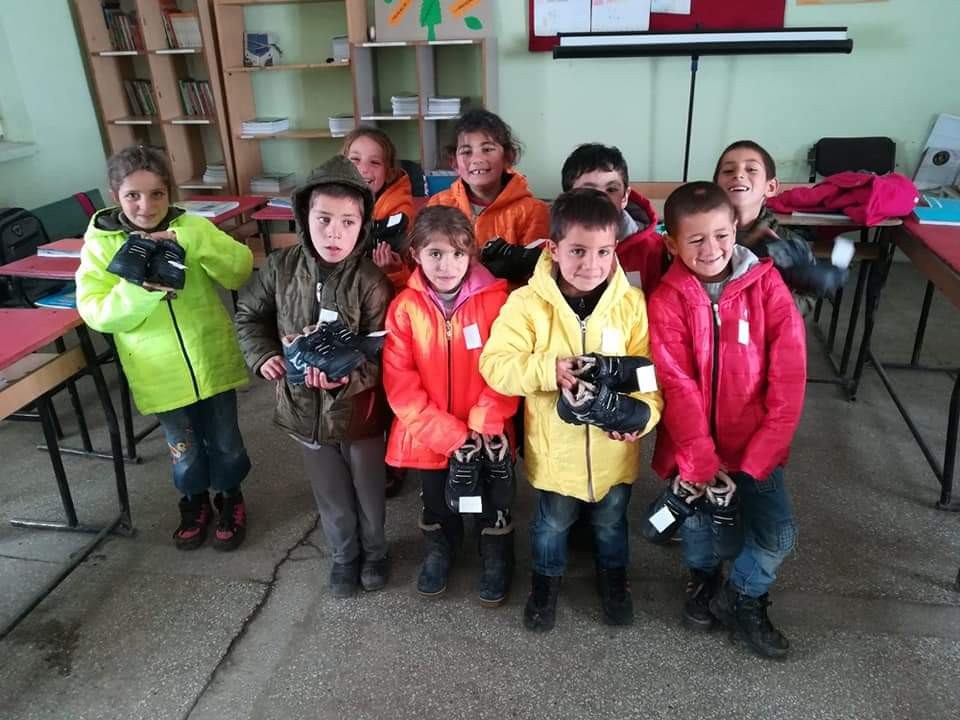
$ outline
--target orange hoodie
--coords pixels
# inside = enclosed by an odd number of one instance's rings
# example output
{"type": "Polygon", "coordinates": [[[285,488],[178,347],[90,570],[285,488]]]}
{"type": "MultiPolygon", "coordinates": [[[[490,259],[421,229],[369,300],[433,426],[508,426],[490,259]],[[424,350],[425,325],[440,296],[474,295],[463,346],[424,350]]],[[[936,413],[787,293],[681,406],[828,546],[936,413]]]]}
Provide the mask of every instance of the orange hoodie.
{"type": "MultiPolygon", "coordinates": [[[[415,210],[412,197],[412,184],[406,172],[401,170],[397,178],[391,183],[383,187],[376,200],[373,212],[373,221],[379,221],[384,220],[395,214],[400,213],[406,216],[408,233],[415,219],[415,210]]],[[[410,267],[405,262],[402,269],[386,274],[397,293],[405,288],[411,273],[410,267]]]]}
{"type": "Polygon", "coordinates": [[[474,218],[469,195],[463,179],[457,179],[450,188],[430,198],[428,205],[445,205],[459,208],[467,217],[472,219],[477,240],[481,247],[496,237],[501,237],[509,243],[517,245],[527,245],[535,240],[549,237],[549,209],[546,203],[534,197],[530,191],[524,176],[514,171],[507,171],[509,179],[493,203],[474,218]]]}

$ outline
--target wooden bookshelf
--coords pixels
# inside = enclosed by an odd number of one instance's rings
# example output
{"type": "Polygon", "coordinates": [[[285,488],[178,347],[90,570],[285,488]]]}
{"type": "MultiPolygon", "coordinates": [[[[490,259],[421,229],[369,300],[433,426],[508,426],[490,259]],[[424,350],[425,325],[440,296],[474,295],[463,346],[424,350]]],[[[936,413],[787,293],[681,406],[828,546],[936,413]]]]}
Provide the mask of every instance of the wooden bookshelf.
{"type": "MultiPolygon", "coordinates": [[[[72,0],[75,24],[83,47],[92,95],[101,125],[106,153],[110,155],[131,144],[148,144],[164,148],[172,171],[175,195],[186,196],[202,191],[218,194],[236,195],[236,186],[232,143],[223,100],[224,95],[211,0],[178,0],[178,10],[196,14],[200,33],[200,47],[169,47],[160,0],[122,0],[121,10],[128,15],[127,29],[136,33],[136,49],[116,48],[116,31],[108,27],[101,0],[72,0]],[[188,115],[179,82],[186,80],[207,81],[212,99],[212,113],[188,115]],[[149,81],[148,103],[155,112],[147,116],[131,112],[131,89],[124,81],[149,81]],[[202,176],[208,163],[224,163],[228,175],[225,183],[203,184],[202,176]]],[[[141,106],[142,96],[134,92],[134,97],[141,106]]]]}

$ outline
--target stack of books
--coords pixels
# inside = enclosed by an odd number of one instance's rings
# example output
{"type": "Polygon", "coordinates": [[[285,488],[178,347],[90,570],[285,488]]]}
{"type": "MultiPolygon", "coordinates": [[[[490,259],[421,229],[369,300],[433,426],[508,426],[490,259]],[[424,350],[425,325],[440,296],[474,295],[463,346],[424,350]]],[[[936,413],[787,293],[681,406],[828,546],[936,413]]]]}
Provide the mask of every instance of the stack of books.
{"type": "Polygon", "coordinates": [[[208,163],[202,177],[202,183],[212,185],[225,185],[227,182],[227,176],[225,164],[221,163],[208,163]]]}
{"type": "Polygon", "coordinates": [[[239,201],[212,201],[180,201],[175,204],[185,210],[187,214],[196,215],[203,217],[212,218],[239,207],[239,201]]]}
{"type": "Polygon", "coordinates": [[[214,116],[216,112],[212,90],[208,81],[197,81],[190,79],[178,81],[184,112],[186,116],[214,116]]]}
{"type": "Polygon", "coordinates": [[[250,185],[250,192],[253,194],[263,193],[272,194],[282,193],[291,189],[296,186],[296,177],[294,173],[265,173],[252,179],[250,185]]]}
{"type": "Polygon", "coordinates": [[[244,121],[241,124],[241,135],[270,135],[280,133],[289,130],[289,119],[285,117],[259,117],[244,121]]]}
{"type": "Polygon", "coordinates": [[[123,80],[124,91],[127,97],[130,115],[135,117],[140,116],[152,116],[156,114],[156,107],[153,100],[151,81],[144,79],[123,80]]]}
{"type": "Polygon", "coordinates": [[[351,114],[341,114],[328,117],[330,134],[336,137],[341,137],[352,131],[356,126],[356,122],[355,117],[351,114]]]}
{"type": "Polygon", "coordinates": [[[427,106],[427,114],[433,116],[448,116],[453,117],[458,116],[461,112],[461,98],[457,97],[428,97],[427,106]]]}
{"type": "Polygon", "coordinates": [[[202,38],[200,30],[199,18],[196,12],[180,12],[176,0],[161,0],[161,10],[166,40],[169,48],[200,48],[202,44],[202,38]]]}
{"type": "Polygon", "coordinates": [[[120,7],[120,0],[102,0],[102,9],[112,48],[119,51],[140,51],[144,49],[144,44],[135,12],[123,12],[120,7]]]}
{"type": "Polygon", "coordinates": [[[292,202],[290,198],[284,197],[276,197],[270,199],[267,204],[270,207],[280,208],[285,209],[292,210],[292,202]]]}
{"type": "Polygon", "coordinates": [[[419,96],[415,95],[395,95],[391,97],[392,111],[394,115],[415,115],[419,114],[419,96]]]}

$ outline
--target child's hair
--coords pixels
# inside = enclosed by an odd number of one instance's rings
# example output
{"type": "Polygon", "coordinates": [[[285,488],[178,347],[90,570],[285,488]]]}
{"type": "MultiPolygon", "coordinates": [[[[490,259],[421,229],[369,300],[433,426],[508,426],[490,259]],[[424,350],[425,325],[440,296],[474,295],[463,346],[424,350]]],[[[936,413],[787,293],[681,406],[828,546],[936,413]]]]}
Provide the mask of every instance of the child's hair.
{"type": "Polygon", "coordinates": [[[172,187],[171,172],[164,152],[157,148],[143,145],[127,146],[109,158],[107,165],[108,179],[111,190],[116,193],[127,176],[139,171],[149,171],[162,179],[169,193],[172,187]]]}
{"type": "Polygon", "coordinates": [[[487,134],[492,140],[504,148],[504,157],[507,164],[512,166],[519,159],[522,149],[520,142],[513,134],[510,126],[494,113],[484,109],[473,109],[464,113],[455,124],[453,131],[453,142],[446,148],[451,158],[455,158],[460,136],[465,133],[480,132],[487,134]]]}
{"type": "Polygon", "coordinates": [[[594,188],[579,188],[562,193],[556,198],[550,209],[550,238],[557,243],[563,240],[572,226],[580,226],[590,230],[611,228],[615,230],[619,227],[622,217],[619,210],[605,193],[594,188]]]}
{"type": "Polygon", "coordinates": [[[751,140],[739,140],[728,145],[721,154],[717,162],[713,176],[714,183],[718,179],[723,159],[726,154],[731,151],[741,149],[746,149],[754,151],[758,153],[762,160],[768,181],[776,177],[776,167],[774,159],[767,150],[757,143],[751,140]]]}
{"type": "Polygon", "coordinates": [[[400,172],[395,145],[384,131],[378,128],[362,126],[356,128],[345,136],[341,151],[341,154],[347,157],[351,146],[358,138],[365,137],[371,139],[379,145],[383,153],[384,162],[387,170],[385,186],[391,184],[398,176],[400,172]]]}
{"type": "Polygon", "coordinates": [[[616,171],[621,176],[625,189],[628,185],[628,169],[627,164],[620,150],[614,146],[608,146],[598,143],[580,144],[567,158],[563,165],[561,173],[561,185],[564,192],[573,189],[575,181],[582,175],[594,171],[616,171]]]}
{"type": "Polygon", "coordinates": [[[308,205],[308,210],[312,207],[317,196],[321,195],[334,198],[349,198],[354,199],[358,204],[362,215],[366,221],[368,211],[365,205],[365,197],[362,192],[352,186],[336,183],[327,183],[316,186],[311,192],[308,205]]]}
{"type": "Polygon", "coordinates": [[[409,243],[409,252],[412,257],[428,244],[434,235],[441,235],[455,248],[473,257],[477,256],[479,252],[472,223],[459,209],[448,206],[430,206],[419,211],[408,237],[409,243]]]}
{"type": "Polygon", "coordinates": [[[681,219],[691,215],[709,212],[721,208],[728,210],[731,216],[735,218],[735,210],[726,193],[720,186],[712,182],[704,181],[698,181],[685,184],[674,190],[666,200],[664,208],[664,220],[667,232],[672,238],[681,219]]]}

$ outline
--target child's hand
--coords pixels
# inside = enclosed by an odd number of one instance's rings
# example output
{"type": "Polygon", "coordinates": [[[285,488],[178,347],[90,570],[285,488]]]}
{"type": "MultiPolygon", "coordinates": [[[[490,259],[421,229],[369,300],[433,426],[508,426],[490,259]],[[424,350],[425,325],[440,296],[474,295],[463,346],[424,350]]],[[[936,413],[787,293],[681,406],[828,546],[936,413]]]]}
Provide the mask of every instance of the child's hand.
{"type": "Polygon", "coordinates": [[[168,240],[177,243],[176,231],[172,230],[166,230],[164,231],[159,231],[147,234],[146,236],[155,241],[162,240],[168,240]]]}
{"type": "Polygon", "coordinates": [[[141,286],[148,291],[162,292],[166,293],[169,297],[174,298],[176,297],[176,290],[169,287],[144,281],[141,286]]]}
{"type": "Polygon", "coordinates": [[[262,364],[259,370],[260,373],[265,379],[273,381],[282,379],[286,375],[284,360],[282,356],[277,355],[271,357],[262,364]]]}
{"type": "Polygon", "coordinates": [[[631,433],[620,433],[615,431],[608,433],[608,437],[614,440],[628,442],[635,442],[641,438],[641,432],[639,431],[631,433]]]}
{"type": "Polygon", "coordinates": [[[312,388],[317,388],[325,390],[333,390],[346,385],[349,381],[349,376],[336,381],[328,380],[326,374],[313,367],[308,366],[306,370],[305,379],[305,386],[312,388]]]}
{"type": "Polygon", "coordinates": [[[385,273],[392,273],[401,270],[403,265],[400,255],[394,251],[388,243],[384,242],[380,242],[375,247],[372,254],[372,261],[385,273]]]}
{"type": "Polygon", "coordinates": [[[745,236],[741,238],[738,242],[747,247],[754,247],[761,242],[767,242],[771,240],[779,240],[778,234],[768,225],[761,225],[750,232],[745,236]]]}
{"type": "Polygon", "coordinates": [[[556,376],[558,388],[572,390],[576,384],[577,379],[573,372],[575,366],[575,362],[574,358],[558,358],[556,362],[556,376]]]}

